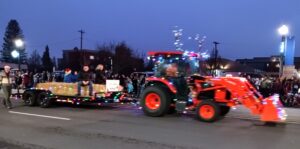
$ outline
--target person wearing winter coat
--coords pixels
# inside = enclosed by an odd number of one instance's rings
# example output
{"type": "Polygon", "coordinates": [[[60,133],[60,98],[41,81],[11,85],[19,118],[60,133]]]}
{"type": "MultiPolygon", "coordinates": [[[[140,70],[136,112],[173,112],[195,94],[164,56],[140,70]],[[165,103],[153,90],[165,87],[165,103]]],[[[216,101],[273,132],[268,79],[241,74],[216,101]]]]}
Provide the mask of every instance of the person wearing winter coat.
{"type": "Polygon", "coordinates": [[[6,108],[10,109],[12,108],[12,104],[10,98],[12,91],[13,77],[11,75],[10,70],[10,66],[6,65],[5,67],[4,65],[4,71],[0,73],[0,85],[3,91],[4,97],[3,101],[2,99],[2,103],[6,108]]]}
{"type": "Polygon", "coordinates": [[[71,69],[67,68],[65,71],[64,78],[63,82],[68,83],[72,83],[73,82],[72,79],[73,81],[73,76],[71,72],[72,72],[71,69]]]}

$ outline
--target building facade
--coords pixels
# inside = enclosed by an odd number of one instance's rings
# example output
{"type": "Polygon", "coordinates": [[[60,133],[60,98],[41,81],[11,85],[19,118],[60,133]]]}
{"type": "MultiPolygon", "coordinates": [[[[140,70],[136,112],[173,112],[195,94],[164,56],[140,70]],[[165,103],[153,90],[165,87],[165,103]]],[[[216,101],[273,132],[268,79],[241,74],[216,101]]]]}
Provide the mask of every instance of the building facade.
{"type": "MultiPolygon", "coordinates": [[[[251,67],[255,69],[261,70],[261,71],[272,74],[272,73],[275,74],[279,73],[280,65],[280,56],[273,56],[269,57],[255,57],[251,59],[238,59],[235,61],[243,65],[251,67]]],[[[300,57],[294,57],[293,62],[297,70],[300,69],[300,57]]]]}
{"type": "Polygon", "coordinates": [[[59,69],[71,68],[73,70],[81,70],[81,67],[84,65],[89,65],[92,69],[95,67],[94,64],[96,62],[97,58],[97,51],[95,50],[84,49],[80,50],[77,48],[75,48],[71,50],[63,50],[63,57],[59,59],[58,58],[58,63],[59,69]]]}

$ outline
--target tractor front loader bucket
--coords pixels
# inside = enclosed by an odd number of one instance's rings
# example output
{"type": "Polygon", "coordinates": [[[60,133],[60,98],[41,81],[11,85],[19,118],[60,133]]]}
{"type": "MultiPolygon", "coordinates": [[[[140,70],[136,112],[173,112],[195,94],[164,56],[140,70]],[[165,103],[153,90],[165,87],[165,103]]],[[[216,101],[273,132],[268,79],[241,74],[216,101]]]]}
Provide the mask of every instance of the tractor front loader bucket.
{"type": "Polygon", "coordinates": [[[276,95],[271,96],[262,100],[262,107],[260,115],[260,119],[261,121],[270,122],[284,122],[286,120],[287,116],[286,112],[283,107],[279,98],[279,95],[276,94],[276,95]]]}

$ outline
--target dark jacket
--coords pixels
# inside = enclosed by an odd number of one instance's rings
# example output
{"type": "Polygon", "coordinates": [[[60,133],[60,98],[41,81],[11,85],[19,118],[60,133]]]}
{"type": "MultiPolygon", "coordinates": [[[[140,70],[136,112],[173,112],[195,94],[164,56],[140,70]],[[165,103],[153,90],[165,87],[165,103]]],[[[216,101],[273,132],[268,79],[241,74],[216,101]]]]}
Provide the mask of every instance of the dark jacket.
{"type": "Polygon", "coordinates": [[[78,80],[78,74],[73,74],[72,77],[71,81],[72,79],[72,82],[77,82],[78,80]]]}
{"type": "Polygon", "coordinates": [[[98,84],[105,84],[106,82],[105,72],[100,70],[96,70],[95,75],[96,73],[95,79],[95,83],[98,84]]]}
{"type": "Polygon", "coordinates": [[[93,77],[91,73],[89,72],[87,72],[83,71],[79,73],[78,76],[78,81],[92,81],[93,77]]]}

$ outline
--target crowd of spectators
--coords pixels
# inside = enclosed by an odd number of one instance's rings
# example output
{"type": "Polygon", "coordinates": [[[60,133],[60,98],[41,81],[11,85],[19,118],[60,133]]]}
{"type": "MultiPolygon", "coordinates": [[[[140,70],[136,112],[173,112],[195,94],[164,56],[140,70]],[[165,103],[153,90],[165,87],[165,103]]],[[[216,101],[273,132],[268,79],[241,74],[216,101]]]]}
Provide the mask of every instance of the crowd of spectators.
{"type": "Polygon", "coordinates": [[[286,78],[270,77],[266,76],[262,77],[250,77],[249,74],[246,78],[250,81],[252,85],[256,87],[257,90],[265,97],[267,97],[276,94],[280,95],[280,98],[282,102],[285,106],[299,106],[300,102],[300,98],[298,98],[298,93],[300,96],[300,79],[296,77],[292,78],[286,78]],[[289,101],[292,100],[294,101],[289,101]]]}

